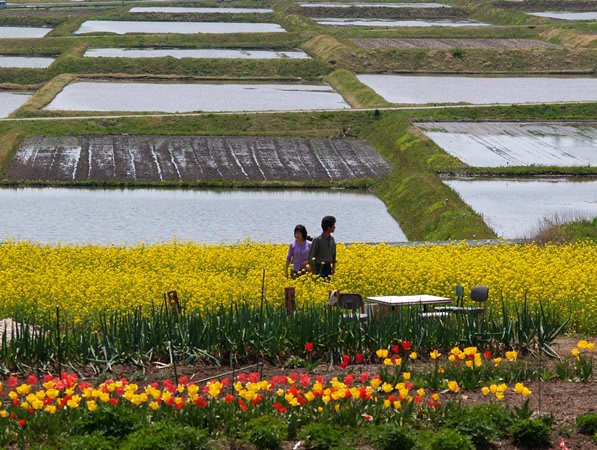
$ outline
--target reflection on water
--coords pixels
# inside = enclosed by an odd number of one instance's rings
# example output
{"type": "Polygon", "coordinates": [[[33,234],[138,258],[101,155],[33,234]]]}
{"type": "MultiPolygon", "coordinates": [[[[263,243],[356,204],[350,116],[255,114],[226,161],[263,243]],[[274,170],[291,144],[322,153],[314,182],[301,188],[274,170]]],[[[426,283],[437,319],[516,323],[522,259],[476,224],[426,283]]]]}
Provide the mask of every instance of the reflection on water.
{"type": "Polygon", "coordinates": [[[31,98],[30,94],[19,93],[9,92],[0,92],[0,118],[5,118],[7,117],[31,98]]]}
{"type": "Polygon", "coordinates": [[[450,180],[445,183],[456,191],[473,210],[482,216],[485,221],[500,237],[508,239],[529,238],[544,220],[556,218],[567,220],[582,218],[591,219],[597,216],[597,181],[583,182],[572,182],[563,180],[553,181],[513,180],[450,180]]]}
{"type": "Polygon", "coordinates": [[[176,190],[141,189],[121,190],[46,188],[28,188],[22,189],[0,188],[0,239],[12,238],[53,243],[118,243],[129,244],[169,240],[173,238],[209,243],[234,242],[248,238],[257,241],[291,242],[294,225],[301,223],[306,225],[310,234],[314,236],[320,233],[320,220],[324,215],[333,214],[338,220],[335,236],[338,241],[406,241],[405,237],[398,224],[387,212],[384,204],[375,196],[363,193],[324,191],[246,191],[176,190]]]}
{"type": "Polygon", "coordinates": [[[75,82],[65,87],[48,106],[49,110],[95,111],[158,111],[162,112],[223,111],[278,111],[332,109],[345,109],[350,107],[331,87],[325,85],[287,84],[225,84],[191,83],[75,82]]]}
{"type": "Polygon", "coordinates": [[[6,38],[8,39],[13,38],[17,39],[26,38],[42,38],[52,30],[51,28],[39,27],[31,27],[9,26],[0,26],[0,38],[6,38]]]}
{"type": "Polygon", "coordinates": [[[577,12],[555,11],[549,11],[545,12],[539,12],[527,13],[534,16],[550,18],[565,20],[597,20],[597,11],[577,12]]]}
{"type": "Polygon", "coordinates": [[[278,24],[270,23],[244,23],[222,22],[183,22],[143,21],[111,21],[89,20],[82,24],[75,34],[98,33],[113,33],[120,34],[135,33],[158,34],[193,34],[198,33],[215,34],[238,33],[254,33],[283,32],[287,31],[278,24]]]}
{"type": "Polygon", "coordinates": [[[411,76],[375,74],[357,75],[360,81],[370,87],[389,102],[407,104],[452,103],[464,102],[473,104],[526,103],[579,101],[597,101],[597,78],[583,77],[500,77],[432,76],[411,76]]]}
{"type": "Polygon", "coordinates": [[[470,20],[458,20],[454,19],[438,20],[395,20],[348,18],[323,18],[321,19],[314,19],[317,23],[322,25],[343,26],[355,26],[378,27],[432,27],[436,26],[447,27],[455,27],[488,26],[488,24],[470,20]]]}
{"type": "Polygon", "coordinates": [[[209,58],[232,59],[310,59],[309,55],[301,51],[248,50],[242,49],[178,49],[174,48],[158,49],[147,48],[143,49],[111,48],[100,48],[96,49],[88,49],[83,56],[88,57],[108,57],[131,58],[155,58],[160,57],[187,58],[209,58]]]}
{"type": "Polygon", "coordinates": [[[15,68],[46,68],[50,66],[53,62],[55,58],[39,57],[33,57],[11,56],[0,56],[0,67],[15,68]]]}
{"type": "Polygon", "coordinates": [[[589,126],[552,123],[510,123],[488,122],[448,122],[432,123],[418,123],[418,127],[439,146],[468,165],[480,167],[525,166],[531,165],[554,166],[597,166],[597,126],[589,126]]]}

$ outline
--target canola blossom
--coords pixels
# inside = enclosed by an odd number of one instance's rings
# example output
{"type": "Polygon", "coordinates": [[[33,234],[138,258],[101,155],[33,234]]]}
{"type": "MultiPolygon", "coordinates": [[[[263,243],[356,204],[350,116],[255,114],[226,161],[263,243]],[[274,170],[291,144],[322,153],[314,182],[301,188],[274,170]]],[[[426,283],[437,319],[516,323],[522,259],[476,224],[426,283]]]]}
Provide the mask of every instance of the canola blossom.
{"type": "Polygon", "coordinates": [[[267,302],[283,304],[284,287],[295,286],[297,303],[325,304],[330,289],[360,293],[364,296],[429,294],[452,297],[456,284],[465,286],[467,296],[471,287],[482,283],[490,286],[488,307],[499,311],[502,300],[510,307],[526,300],[531,304],[542,302],[545,306],[557,308],[564,316],[571,316],[570,331],[590,333],[597,331],[597,245],[586,243],[541,246],[530,244],[471,247],[465,244],[441,246],[403,247],[358,244],[338,245],[338,270],[329,284],[308,275],[295,280],[286,279],[283,271],[287,246],[278,244],[201,245],[179,242],[134,247],[68,246],[47,246],[25,242],[7,242],[0,245],[0,310],[7,316],[20,309],[33,314],[46,314],[58,306],[67,317],[83,320],[105,311],[127,312],[138,306],[146,309],[162,301],[163,291],[176,290],[186,309],[205,309],[242,302],[258,305],[261,297],[262,274],[265,269],[265,298],[267,302]]]}

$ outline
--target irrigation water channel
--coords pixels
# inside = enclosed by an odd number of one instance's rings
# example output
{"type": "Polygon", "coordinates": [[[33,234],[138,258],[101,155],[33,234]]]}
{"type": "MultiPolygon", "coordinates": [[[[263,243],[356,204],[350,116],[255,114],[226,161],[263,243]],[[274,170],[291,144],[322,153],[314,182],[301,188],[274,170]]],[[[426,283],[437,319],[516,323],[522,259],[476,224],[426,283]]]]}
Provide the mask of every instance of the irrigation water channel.
{"type": "Polygon", "coordinates": [[[384,204],[375,195],[359,192],[347,191],[260,190],[98,189],[72,188],[0,188],[0,240],[15,239],[55,244],[60,243],[134,244],[142,242],[157,242],[175,239],[206,243],[232,243],[247,239],[260,242],[290,242],[293,238],[293,229],[298,223],[306,225],[310,235],[315,236],[321,232],[320,221],[324,215],[334,215],[337,219],[336,240],[340,242],[395,242],[407,240],[399,225],[387,212],[384,204]]]}
{"type": "Polygon", "coordinates": [[[22,93],[14,92],[0,92],[0,118],[5,118],[7,117],[31,98],[31,94],[22,93]]]}

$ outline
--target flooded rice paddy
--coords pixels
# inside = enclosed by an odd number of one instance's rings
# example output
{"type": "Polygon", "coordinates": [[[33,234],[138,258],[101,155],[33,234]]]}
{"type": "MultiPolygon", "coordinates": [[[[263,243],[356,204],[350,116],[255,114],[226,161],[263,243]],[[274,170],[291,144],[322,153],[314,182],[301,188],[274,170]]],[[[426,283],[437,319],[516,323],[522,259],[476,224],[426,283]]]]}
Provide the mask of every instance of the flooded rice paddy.
{"type": "Polygon", "coordinates": [[[484,220],[500,237],[508,239],[529,238],[546,219],[558,219],[568,221],[581,218],[590,219],[597,216],[597,181],[577,182],[562,180],[551,181],[507,180],[450,180],[444,182],[449,186],[476,212],[482,216],[484,220]]]}
{"type": "Polygon", "coordinates": [[[244,23],[222,22],[174,22],[152,21],[116,21],[90,20],[84,22],[74,34],[101,33],[107,33],[124,34],[133,33],[156,34],[194,34],[198,33],[211,34],[242,33],[254,33],[283,32],[287,31],[278,24],[270,23],[244,23]]]}
{"type": "Polygon", "coordinates": [[[0,56],[0,67],[13,68],[46,68],[50,66],[53,62],[55,58],[39,57],[8,56],[0,56]]]}
{"type": "Polygon", "coordinates": [[[390,167],[368,142],[354,139],[326,139],[279,137],[216,137],[194,136],[64,136],[26,138],[19,147],[5,174],[5,178],[12,180],[47,180],[70,181],[102,180],[119,181],[184,181],[226,179],[246,181],[334,181],[350,179],[376,178],[390,173],[390,167]]]}
{"type": "Polygon", "coordinates": [[[530,12],[526,14],[528,14],[539,17],[551,18],[563,20],[577,20],[590,21],[597,20],[597,11],[576,12],[556,11],[547,11],[545,12],[530,12]]]}
{"type": "Polygon", "coordinates": [[[271,13],[274,11],[270,8],[238,8],[232,7],[228,8],[220,7],[222,8],[214,7],[132,7],[129,12],[132,13],[155,13],[178,14],[184,13],[197,14],[240,14],[263,13],[271,13]]]}
{"type": "Polygon", "coordinates": [[[332,214],[337,218],[336,241],[405,241],[406,237],[395,220],[387,212],[384,204],[374,195],[359,192],[269,191],[162,190],[152,189],[117,190],[48,188],[0,188],[0,241],[11,238],[52,243],[72,243],[129,244],[177,239],[208,243],[235,242],[249,238],[256,241],[289,242],[293,239],[292,231],[297,223],[305,224],[310,234],[316,236],[321,230],[319,224],[322,216],[332,214]],[[376,226],[371,226],[373,218],[376,226]]]}
{"type": "Polygon", "coordinates": [[[238,84],[119,82],[96,82],[73,82],[63,89],[48,106],[48,110],[103,111],[158,111],[162,112],[223,111],[277,111],[327,109],[349,109],[349,105],[328,85],[282,84],[238,84]]]}
{"type": "Polygon", "coordinates": [[[394,20],[355,18],[322,18],[313,20],[320,25],[343,26],[383,27],[459,27],[482,26],[488,26],[488,24],[471,20],[458,20],[454,19],[436,20],[394,20]]]}
{"type": "Polygon", "coordinates": [[[365,74],[356,76],[360,81],[368,86],[389,102],[407,104],[451,103],[490,104],[509,104],[591,101],[597,100],[597,78],[582,77],[510,77],[418,76],[373,74],[365,74]]]}
{"type": "Polygon", "coordinates": [[[453,122],[449,123],[418,123],[418,127],[439,146],[468,165],[482,167],[525,166],[531,165],[544,166],[597,166],[597,125],[572,125],[553,123],[498,123],[453,122]]]}
{"type": "Polygon", "coordinates": [[[12,113],[20,107],[31,98],[32,94],[9,92],[0,92],[0,118],[6,118],[12,113]]]}
{"type": "Polygon", "coordinates": [[[352,39],[352,41],[361,47],[366,48],[423,48],[446,49],[456,48],[465,49],[486,49],[527,48],[559,48],[556,45],[543,41],[527,39],[444,39],[422,38],[391,39],[381,38],[364,38],[362,39],[352,39]]]}
{"type": "Polygon", "coordinates": [[[171,57],[179,59],[184,58],[208,58],[231,59],[310,59],[311,57],[303,51],[269,50],[229,49],[208,49],[152,48],[137,49],[117,48],[99,48],[97,49],[88,49],[83,56],[88,57],[107,57],[130,58],[148,58],[171,57]]]}
{"type": "Polygon", "coordinates": [[[406,2],[396,3],[378,3],[356,2],[339,3],[335,2],[313,2],[311,3],[308,2],[304,3],[299,3],[299,6],[309,8],[325,7],[326,8],[349,8],[353,7],[368,8],[450,8],[450,6],[438,3],[425,2],[413,3],[406,2]]]}
{"type": "Polygon", "coordinates": [[[0,26],[0,39],[11,39],[34,38],[41,38],[48,34],[53,28],[39,27],[30,27],[8,26],[0,26]]]}
{"type": "Polygon", "coordinates": [[[50,110],[90,111],[105,112],[113,111],[130,112],[190,112],[199,111],[220,112],[243,111],[280,111],[334,109],[349,109],[350,107],[339,94],[327,85],[287,84],[243,84],[185,83],[119,82],[88,81],[70,83],[58,94],[46,108],[50,110]]]}

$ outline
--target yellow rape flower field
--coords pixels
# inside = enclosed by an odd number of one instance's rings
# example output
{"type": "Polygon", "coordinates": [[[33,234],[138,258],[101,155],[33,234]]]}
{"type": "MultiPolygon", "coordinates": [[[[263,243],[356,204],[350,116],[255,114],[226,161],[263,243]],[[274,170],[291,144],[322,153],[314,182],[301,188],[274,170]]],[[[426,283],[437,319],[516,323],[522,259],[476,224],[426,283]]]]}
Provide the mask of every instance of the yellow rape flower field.
{"type": "Polygon", "coordinates": [[[308,276],[292,282],[285,278],[283,269],[287,245],[247,243],[234,246],[204,245],[176,242],[134,247],[48,246],[24,242],[8,242],[0,245],[0,309],[6,316],[18,309],[43,314],[59,306],[65,315],[83,320],[101,311],[129,311],[135,307],[149,308],[154,303],[161,301],[163,292],[176,289],[182,302],[189,309],[228,305],[232,300],[257,304],[260,300],[262,276],[265,269],[265,294],[267,302],[282,302],[284,287],[294,284],[298,303],[325,303],[330,289],[357,292],[363,295],[406,295],[424,293],[452,297],[455,284],[462,284],[466,289],[484,283],[490,286],[489,307],[499,308],[502,299],[509,305],[523,302],[525,295],[530,304],[541,302],[571,316],[570,332],[594,333],[597,329],[597,246],[589,243],[541,246],[529,244],[470,247],[463,243],[446,246],[398,247],[365,244],[339,245],[337,273],[329,284],[308,276]]]}

